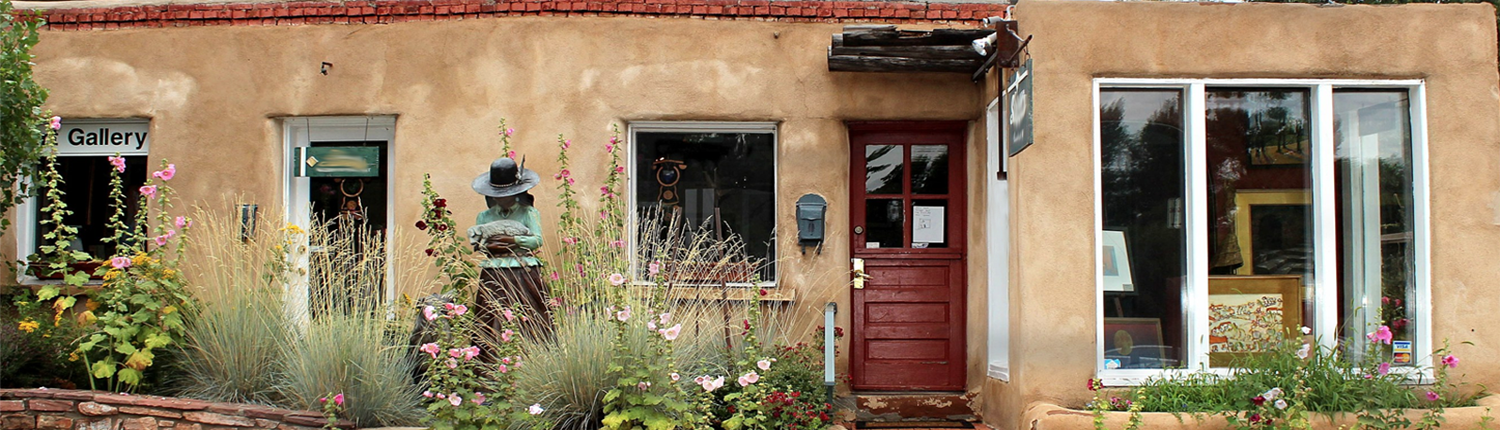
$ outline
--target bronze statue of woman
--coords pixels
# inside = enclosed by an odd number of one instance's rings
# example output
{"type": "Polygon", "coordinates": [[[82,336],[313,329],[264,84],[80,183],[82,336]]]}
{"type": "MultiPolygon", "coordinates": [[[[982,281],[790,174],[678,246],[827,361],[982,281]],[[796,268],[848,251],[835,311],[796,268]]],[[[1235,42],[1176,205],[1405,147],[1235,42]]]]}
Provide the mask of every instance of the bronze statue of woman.
{"type": "Polygon", "coordinates": [[[551,333],[551,323],[546,304],[548,288],[541,275],[541,263],[533,253],[543,244],[539,213],[531,204],[533,200],[527,191],[539,183],[539,174],[518,164],[511,158],[504,157],[492,162],[489,170],[475,179],[471,188],[485,197],[488,209],[479,213],[476,218],[476,226],[470,230],[470,240],[489,257],[480,262],[481,283],[478,295],[478,319],[487,335],[498,341],[503,314],[500,309],[520,305],[524,311],[514,317],[522,320],[523,332],[534,334],[551,333]]]}

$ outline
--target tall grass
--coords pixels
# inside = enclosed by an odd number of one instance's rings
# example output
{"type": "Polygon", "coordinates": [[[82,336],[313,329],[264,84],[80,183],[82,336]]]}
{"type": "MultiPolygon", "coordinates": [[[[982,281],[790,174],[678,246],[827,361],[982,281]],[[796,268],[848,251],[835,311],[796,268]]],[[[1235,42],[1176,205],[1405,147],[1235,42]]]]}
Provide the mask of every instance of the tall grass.
{"type": "MultiPolygon", "coordinates": [[[[294,228],[278,228],[282,223],[262,216],[255,237],[242,242],[239,219],[211,209],[198,210],[187,274],[204,304],[200,317],[191,322],[182,360],[179,385],[181,395],[212,400],[262,403],[297,409],[321,409],[318,399],[330,393],[345,393],[347,417],[360,426],[407,425],[419,419],[420,388],[414,380],[415,362],[406,343],[411,330],[410,306],[386,300],[386,283],[391,282],[403,298],[427,288],[425,276],[387,256],[384,237],[359,227],[316,222],[306,233],[294,228]],[[307,299],[287,293],[303,281],[309,286],[307,299]],[[287,305],[305,301],[307,309],[287,305]],[[394,264],[399,270],[386,271],[394,264]]],[[[421,255],[409,246],[391,246],[394,255],[421,255]]]]}

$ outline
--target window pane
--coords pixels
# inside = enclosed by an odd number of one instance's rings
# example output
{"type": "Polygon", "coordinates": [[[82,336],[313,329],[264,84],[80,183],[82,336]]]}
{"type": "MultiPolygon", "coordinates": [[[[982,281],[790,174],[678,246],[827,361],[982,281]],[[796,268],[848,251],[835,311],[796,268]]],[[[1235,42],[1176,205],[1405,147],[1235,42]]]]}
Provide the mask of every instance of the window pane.
{"type": "MultiPolygon", "coordinates": [[[[115,246],[102,241],[114,233],[106,225],[114,210],[109,194],[110,171],[113,167],[105,156],[57,157],[57,169],[63,180],[64,202],[72,213],[64,219],[64,223],[76,227],[78,235],[68,249],[87,252],[94,260],[105,260],[113,256],[115,246]]],[[[135,215],[139,206],[139,189],[145,182],[148,168],[146,156],[126,156],[126,172],[121,174],[125,193],[126,215],[124,220],[129,229],[135,226],[135,215]]],[[[49,204],[45,187],[38,186],[35,218],[38,222],[34,242],[38,246],[50,244],[43,236],[56,228],[41,210],[49,204]]]]}
{"type": "Polygon", "coordinates": [[[903,158],[903,148],[899,145],[868,145],[866,149],[866,193],[871,194],[903,194],[901,183],[904,169],[903,158]]]}
{"type": "MultiPolygon", "coordinates": [[[[633,180],[638,212],[646,216],[657,211],[677,214],[687,226],[705,226],[709,232],[720,231],[727,237],[733,233],[743,239],[748,257],[765,259],[773,265],[775,260],[775,152],[773,135],[769,133],[640,132],[636,134],[634,161],[637,174],[633,180]]],[[[761,280],[774,280],[774,270],[759,274],[761,280]]]]}
{"type": "Polygon", "coordinates": [[[1187,241],[1183,221],[1183,202],[1185,190],[1184,142],[1182,91],[1176,90],[1103,90],[1100,95],[1101,175],[1103,237],[1101,252],[1108,251],[1104,263],[1104,351],[1106,368],[1165,368],[1185,366],[1183,298],[1187,241]]]}
{"type": "Polygon", "coordinates": [[[948,194],[949,162],[948,146],[944,145],[913,145],[911,149],[912,181],[912,194],[948,194]]]}
{"type": "MultiPolygon", "coordinates": [[[[1390,327],[1396,341],[1413,341],[1415,331],[1410,312],[1415,296],[1415,268],[1413,165],[1408,96],[1405,90],[1337,90],[1334,94],[1336,162],[1339,220],[1340,283],[1343,297],[1341,311],[1346,338],[1356,351],[1363,351],[1364,335],[1382,324],[1390,327]]],[[[1411,364],[1418,345],[1397,345],[1406,347],[1404,351],[1385,350],[1380,360],[1391,360],[1394,352],[1405,352],[1392,360],[1397,364],[1411,364]]]]}
{"type": "Polygon", "coordinates": [[[867,248],[901,248],[903,244],[904,210],[904,199],[866,199],[865,225],[867,230],[865,235],[867,248]]]}
{"type": "Polygon", "coordinates": [[[1206,232],[1208,240],[1210,366],[1230,366],[1234,353],[1255,353],[1271,346],[1271,340],[1308,324],[1310,295],[1306,287],[1311,285],[1314,267],[1311,177],[1310,89],[1256,89],[1210,88],[1206,93],[1206,150],[1209,221],[1206,232]]]}

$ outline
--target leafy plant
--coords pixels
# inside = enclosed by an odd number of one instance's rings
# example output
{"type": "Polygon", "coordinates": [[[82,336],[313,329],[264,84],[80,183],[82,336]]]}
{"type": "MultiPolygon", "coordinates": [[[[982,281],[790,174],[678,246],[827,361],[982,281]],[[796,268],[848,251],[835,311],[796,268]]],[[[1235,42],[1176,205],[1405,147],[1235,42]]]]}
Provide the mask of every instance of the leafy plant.
{"type": "Polygon", "coordinates": [[[17,184],[0,188],[0,236],[6,232],[11,222],[7,215],[9,210],[27,197],[29,190],[25,180],[36,174],[36,161],[41,160],[51,145],[44,140],[46,130],[39,126],[47,116],[42,109],[49,92],[33,80],[33,55],[31,51],[38,41],[38,31],[45,23],[39,11],[18,14],[9,0],[0,0],[0,142],[5,142],[0,148],[0,184],[17,184]]]}

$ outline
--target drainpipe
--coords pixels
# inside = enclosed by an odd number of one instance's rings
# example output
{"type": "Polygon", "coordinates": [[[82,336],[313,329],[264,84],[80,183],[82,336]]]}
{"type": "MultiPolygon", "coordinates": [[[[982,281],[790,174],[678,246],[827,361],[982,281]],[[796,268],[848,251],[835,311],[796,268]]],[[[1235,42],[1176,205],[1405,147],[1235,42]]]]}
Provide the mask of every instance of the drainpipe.
{"type": "Polygon", "coordinates": [[[825,305],[824,316],[824,331],[823,335],[824,345],[824,381],[828,403],[832,404],[834,400],[835,376],[834,370],[835,352],[835,344],[834,335],[835,327],[834,323],[837,310],[836,302],[829,302],[825,305]]]}

